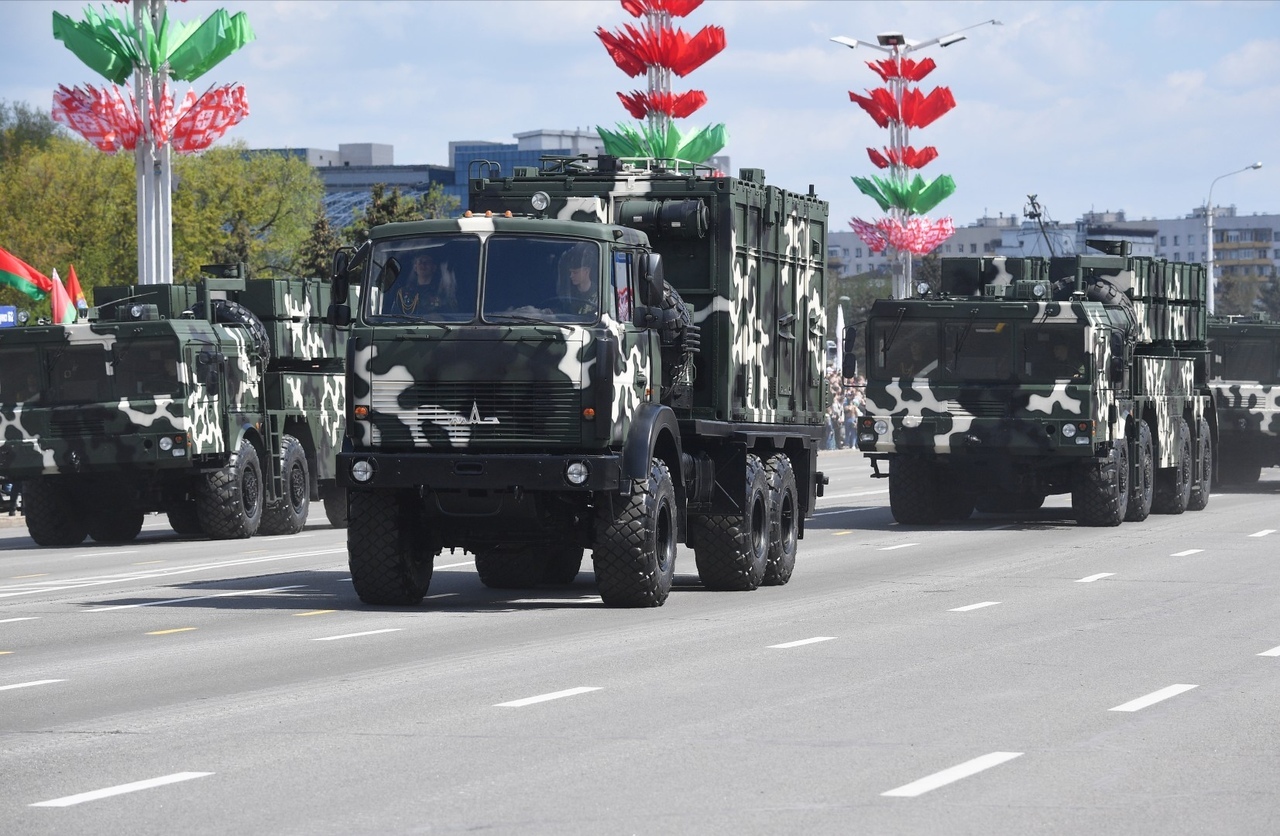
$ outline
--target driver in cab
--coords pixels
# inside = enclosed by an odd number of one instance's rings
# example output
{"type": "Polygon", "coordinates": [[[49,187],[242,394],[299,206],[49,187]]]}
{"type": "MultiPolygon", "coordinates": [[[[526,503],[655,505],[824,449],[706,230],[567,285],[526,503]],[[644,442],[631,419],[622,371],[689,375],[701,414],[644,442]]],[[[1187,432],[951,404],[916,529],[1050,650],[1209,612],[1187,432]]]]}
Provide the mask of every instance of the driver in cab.
{"type": "Polygon", "coordinates": [[[576,245],[562,257],[561,268],[561,283],[563,290],[561,297],[565,313],[582,316],[591,316],[597,313],[599,307],[598,258],[598,250],[594,245],[585,243],[576,245]]]}

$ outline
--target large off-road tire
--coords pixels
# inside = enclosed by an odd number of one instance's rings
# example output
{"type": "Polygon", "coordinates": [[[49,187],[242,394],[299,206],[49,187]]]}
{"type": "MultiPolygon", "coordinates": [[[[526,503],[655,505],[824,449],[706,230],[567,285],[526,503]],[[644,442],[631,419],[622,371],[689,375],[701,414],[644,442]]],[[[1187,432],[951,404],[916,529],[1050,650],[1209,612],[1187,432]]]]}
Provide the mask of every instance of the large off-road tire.
{"type": "Polygon", "coordinates": [[[1136,420],[1135,425],[1135,433],[1132,451],[1129,503],[1124,520],[1138,522],[1147,519],[1152,509],[1155,479],[1154,449],[1150,427],[1144,420],[1136,420]]]}
{"type": "Polygon", "coordinates": [[[46,547],[55,546],[71,546],[81,544],[87,535],[87,521],[82,512],[73,501],[72,492],[64,481],[56,477],[37,477],[24,481],[23,486],[23,500],[24,514],[29,534],[38,545],[46,547]]]}
{"type": "Polygon", "coordinates": [[[798,547],[799,515],[796,480],[794,470],[787,456],[779,454],[772,457],[766,462],[766,471],[769,487],[769,543],[765,573],[762,583],[766,585],[782,585],[788,582],[793,572],[798,547]]]}
{"type": "Polygon", "coordinates": [[[707,588],[720,590],[747,591],[756,589],[763,581],[767,566],[770,534],[769,485],[765,468],[756,455],[747,455],[744,513],[731,515],[709,515],[690,519],[694,530],[693,549],[700,579],[707,588]]]}
{"type": "Polygon", "coordinates": [[[925,525],[937,523],[942,513],[937,492],[937,476],[932,463],[922,458],[895,454],[890,460],[889,481],[890,507],[893,517],[899,524],[925,525]]]}
{"type": "Polygon", "coordinates": [[[413,504],[417,497],[402,492],[353,490],[349,492],[350,524],[347,530],[349,566],[355,591],[362,602],[374,605],[418,605],[430,586],[436,549],[431,548],[418,520],[413,504]]]}
{"type": "Polygon", "coordinates": [[[1257,483],[1260,478],[1262,465],[1258,460],[1249,458],[1249,453],[1242,454],[1238,452],[1233,455],[1228,456],[1226,447],[1219,451],[1219,472],[1220,482],[1224,484],[1245,485],[1257,483]]]}
{"type": "Polygon", "coordinates": [[[636,486],[620,507],[601,502],[595,522],[595,542],[592,557],[598,589],[605,604],[614,607],[660,607],[668,597],[673,580],[678,535],[674,488],[669,471],[664,462],[655,458],[651,463],[648,478],[644,484],[636,486]]]}
{"type": "Polygon", "coordinates": [[[286,434],[281,439],[282,494],[274,505],[264,510],[259,533],[266,535],[289,535],[298,533],[303,529],[309,515],[310,499],[310,474],[305,449],[297,438],[286,434]]]}
{"type": "Polygon", "coordinates": [[[546,584],[557,585],[564,585],[572,583],[580,571],[585,549],[577,546],[558,546],[547,551],[541,582],[546,584]]]}
{"type": "Polygon", "coordinates": [[[201,528],[195,500],[188,500],[167,508],[167,517],[171,528],[181,536],[202,536],[204,532],[201,528]]]}
{"type": "Polygon", "coordinates": [[[199,484],[196,496],[196,507],[201,529],[212,539],[238,539],[252,537],[260,527],[263,510],[263,490],[261,465],[256,450],[246,438],[226,465],[217,471],[206,474],[199,484]]]}
{"type": "Polygon", "coordinates": [[[478,549],[475,554],[475,566],[481,582],[489,589],[530,589],[536,587],[542,579],[546,564],[544,553],[529,545],[498,545],[478,549]]]}
{"type": "Polygon", "coordinates": [[[939,519],[947,521],[961,521],[969,519],[975,510],[976,502],[976,495],[969,491],[963,490],[959,485],[952,481],[938,497],[939,519]]]}
{"type": "Polygon", "coordinates": [[[347,529],[349,520],[348,514],[347,489],[334,483],[321,488],[321,496],[326,517],[333,527],[339,529],[347,529]]]}
{"type": "Polygon", "coordinates": [[[1117,526],[1124,520],[1129,502],[1129,481],[1128,442],[1114,444],[1115,461],[1105,466],[1092,465],[1081,477],[1072,493],[1071,501],[1073,513],[1078,524],[1082,526],[1117,526]]]}
{"type": "Polygon", "coordinates": [[[1176,436],[1173,442],[1177,457],[1174,467],[1158,469],[1156,474],[1155,489],[1152,509],[1154,513],[1175,515],[1181,514],[1187,509],[1190,498],[1193,478],[1192,446],[1188,424],[1184,418],[1178,418],[1176,436]]]}
{"type": "Polygon", "coordinates": [[[1005,490],[996,490],[978,494],[975,498],[975,510],[984,513],[1011,513],[1035,511],[1042,507],[1045,500],[1044,494],[1034,493],[1020,494],[1005,490]]]}
{"type": "Polygon", "coordinates": [[[1199,511],[1207,507],[1210,497],[1214,459],[1213,446],[1208,422],[1203,418],[1197,420],[1196,462],[1198,473],[1193,479],[1186,510],[1199,511]]]}
{"type": "MultiPolygon", "coordinates": [[[[236,302],[227,300],[214,300],[213,321],[222,324],[239,324],[248,332],[256,354],[264,365],[270,360],[270,334],[260,320],[251,310],[236,302]]],[[[196,319],[205,319],[204,301],[196,303],[191,310],[196,319]]]]}
{"type": "Polygon", "coordinates": [[[92,515],[88,522],[88,536],[98,543],[125,543],[134,541],[141,530],[144,520],[144,513],[140,510],[129,509],[107,506],[92,515]]]}

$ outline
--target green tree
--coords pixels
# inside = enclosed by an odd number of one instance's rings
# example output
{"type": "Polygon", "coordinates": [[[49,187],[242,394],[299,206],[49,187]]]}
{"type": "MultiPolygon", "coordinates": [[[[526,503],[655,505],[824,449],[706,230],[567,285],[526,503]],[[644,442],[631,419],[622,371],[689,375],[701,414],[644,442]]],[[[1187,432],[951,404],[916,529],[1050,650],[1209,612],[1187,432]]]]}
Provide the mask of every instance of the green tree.
{"type": "Polygon", "coordinates": [[[342,240],[338,232],[330,223],[322,205],[317,212],[316,219],[312,226],[310,237],[306,240],[298,252],[294,272],[299,275],[307,277],[328,277],[331,271],[333,255],[342,244],[342,240]]]}
{"type": "Polygon", "coordinates": [[[1272,276],[1260,288],[1257,303],[1261,310],[1267,313],[1270,320],[1280,322],[1280,277],[1272,276]]]}
{"type": "Polygon", "coordinates": [[[428,191],[419,198],[418,205],[418,211],[424,219],[440,219],[453,217],[457,212],[460,206],[460,200],[456,197],[445,193],[442,184],[438,183],[432,183],[428,191]]]}
{"type": "Polygon", "coordinates": [[[29,147],[40,149],[46,148],[52,138],[67,135],[66,131],[47,114],[22,102],[8,103],[0,99],[0,166],[7,160],[20,156],[29,147]]]}
{"type": "Polygon", "coordinates": [[[353,223],[343,230],[344,236],[350,241],[358,245],[368,239],[368,231],[373,227],[386,223],[419,220],[424,218],[418,201],[405,198],[398,187],[392,187],[388,193],[386,184],[374,184],[371,190],[371,201],[362,209],[357,209],[354,215],[353,223]]]}

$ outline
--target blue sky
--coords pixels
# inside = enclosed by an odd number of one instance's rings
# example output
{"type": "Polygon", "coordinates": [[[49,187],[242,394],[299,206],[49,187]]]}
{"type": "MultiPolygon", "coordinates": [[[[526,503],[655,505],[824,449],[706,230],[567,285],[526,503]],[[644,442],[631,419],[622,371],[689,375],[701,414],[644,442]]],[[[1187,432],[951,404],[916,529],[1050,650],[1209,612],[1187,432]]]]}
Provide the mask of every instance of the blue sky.
{"type": "MultiPolygon", "coordinates": [[[[931,213],[967,225],[983,215],[1019,213],[1034,193],[1054,220],[1070,221],[1091,210],[1124,210],[1130,219],[1182,216],[1204,202],[1214,177],[1261,160],[1265,167],[1218,182],[1213,201],[1236,206],[1241,214],[1280,213],[1280,2],[886,2],[710,0],[678,23],[690,33],[712,23],[726,28],[726,50],[673,87],[704,90],[710,102],[681,125],[727,124],[732,165],[764,168],[769,183],[802,192],[811,184],[832,204],[832,230],[846,230],[849,216],[878,217],[878,208],[855,189],[849,177],[875,173],[864,148],[886,145],[888,137],[847,96],[880,84],[864,62],[881,56],[830,42],[837,34],[868,41],[888,30],[922,41],[995,17],[1004,25],[976,27],[961,44],[919,51],[939,64],[921,87],[950,86],[958,106],[931,126],[911,133],[911,144],[936,146],[941,156],[922,171],[926,178],[952,174],[958,191],[931,213]]],[[[287,2],[209,2],[169,3],[169,15],[181,20],[202,18],[218,7],[247,12],[258,39],[195,83],[199,90],[215,82],[244,82],[253,113],[228,135],[256,147],[306,146],[332,148],[343,142],[391,143],[398,163],[446,163],[450,139],[512,141],[512,134],[542,128],[589,128],[631,120],[614,93],[644,87],[615,68],[593,31],[635,22],[615,0],[420,0],[416,2],[287,2]]],[[[8,47],[0,56],[0,98],[49,108],[55,86],[103,82],[51,36],[52,10],[82,20],[85,2],[0,2],[0,26],[8,47]]]]}

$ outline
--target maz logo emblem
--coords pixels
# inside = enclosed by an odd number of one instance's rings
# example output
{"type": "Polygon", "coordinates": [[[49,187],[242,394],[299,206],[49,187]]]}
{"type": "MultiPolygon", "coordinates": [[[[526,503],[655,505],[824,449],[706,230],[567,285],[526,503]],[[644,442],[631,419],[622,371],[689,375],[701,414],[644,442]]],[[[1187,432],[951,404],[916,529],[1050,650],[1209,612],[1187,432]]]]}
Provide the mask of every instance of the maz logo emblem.
{"type": "Polygon", "coordinates": [[[479,413],[477,401],[473,401],[473,405],[469,418],[464,418],[460,415],[450,418],[449,425],[500,424],[500,420],[496,417],[482,418],[479,413]]]}

